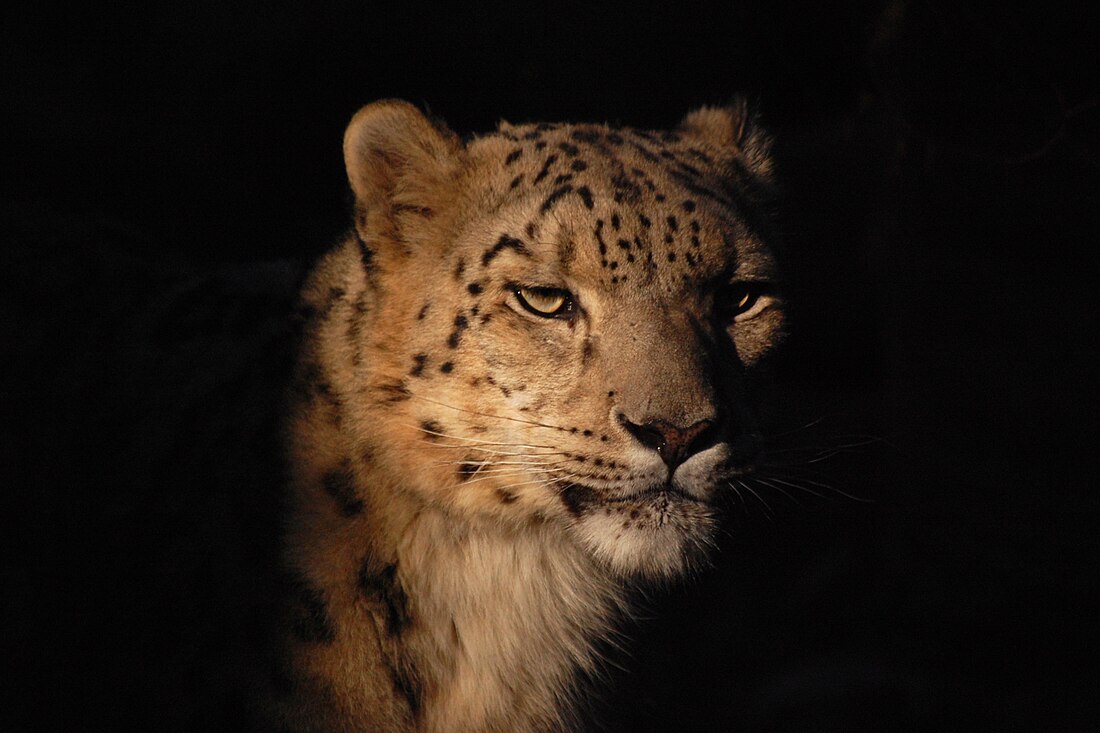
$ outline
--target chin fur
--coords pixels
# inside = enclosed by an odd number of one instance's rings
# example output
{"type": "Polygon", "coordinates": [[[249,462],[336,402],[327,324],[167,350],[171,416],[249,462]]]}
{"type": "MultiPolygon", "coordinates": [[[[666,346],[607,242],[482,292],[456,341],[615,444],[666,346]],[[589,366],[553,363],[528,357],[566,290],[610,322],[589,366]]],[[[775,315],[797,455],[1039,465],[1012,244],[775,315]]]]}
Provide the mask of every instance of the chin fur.
{"type": "Polygon", "coordinates": [[[606,502],[592,507],[575,521],[574,528],[581,542],[591,554],[618,575],[625,578],[640,578],[647,581],[669,581],[677,579],[700,565],[712,545],[717,523],[713,509],[706,504],[668,492],[659,492],[639,499],[606,502]]]}

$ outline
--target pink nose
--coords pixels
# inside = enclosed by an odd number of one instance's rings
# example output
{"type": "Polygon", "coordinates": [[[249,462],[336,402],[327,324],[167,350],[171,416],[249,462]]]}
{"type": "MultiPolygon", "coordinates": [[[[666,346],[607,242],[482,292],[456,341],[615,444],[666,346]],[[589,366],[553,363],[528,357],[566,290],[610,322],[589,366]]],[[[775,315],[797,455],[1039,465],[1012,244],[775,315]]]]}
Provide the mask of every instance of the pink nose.
{"type": "Polygon", "coordinates": [[[688,458],[702,448],[704,442],[700,439],[716,425],[713,420],[703,420],[685,428],[678,427],[666,421],[656,420],[639,426],[623,418],[622,423],[631,434],[643,444],[656,450],[669,468],[673,471],[688,458]]]}

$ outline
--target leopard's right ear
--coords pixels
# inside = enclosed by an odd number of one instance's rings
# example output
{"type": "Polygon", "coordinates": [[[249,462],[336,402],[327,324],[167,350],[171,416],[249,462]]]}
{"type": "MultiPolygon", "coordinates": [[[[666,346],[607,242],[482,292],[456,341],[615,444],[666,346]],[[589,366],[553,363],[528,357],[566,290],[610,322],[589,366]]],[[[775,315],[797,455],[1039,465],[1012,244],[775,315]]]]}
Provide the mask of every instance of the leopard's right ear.
{"type": "Polygon", "coordinates": [[[354,116],[345,132],[343,150],[348,179],[356,200],[356,226],[362,239],[374,239],[380,234],[397,234],[402,228],[400,220],[408,216],[431,217],[438,206],[443,205],[451,192],[451,183],[461,166],[464,148],[457,136],[444,126],[432,122],[411,104],[400,100],[382,100],[365,106],[354,116]]]}

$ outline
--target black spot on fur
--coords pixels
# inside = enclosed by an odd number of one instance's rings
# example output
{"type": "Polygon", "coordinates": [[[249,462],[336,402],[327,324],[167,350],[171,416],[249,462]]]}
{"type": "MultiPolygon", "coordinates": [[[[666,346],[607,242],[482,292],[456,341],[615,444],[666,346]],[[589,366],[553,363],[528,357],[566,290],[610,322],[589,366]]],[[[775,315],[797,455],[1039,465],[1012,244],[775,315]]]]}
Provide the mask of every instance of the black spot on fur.
{"type": "Polygon", "coordinates": [[[611,225],[614,230],[618,231],[621,227],[621,220],[618,212],[613,212],[611,219],[611,225]]]}
{"type": "Polygon", "coordinates": [[[522,241],[511,237],[503,233],[496,243],[489,249],[484,252],[481,259],[481,263],[483,267],[488,265],[501,251],[507,248],[524,255],[529,254],[527,249],[522,241]]]}
{"type": "Polygon", "coordinates": [[[455,280],[460,280],[465,272],[466,263],[464,258],[460,258],[456,265],[455,270],[453,276],[455,280]]]}
{"type": "Polygon", "coordinates": [[[431,303],[429,302],[424,304],[418,313],[417,320],[423,320],[430,308],[431,303]]]}
{"type": "Polygon", "coordinates": [[[468,321],[465,315],[459,313],[454,320],[454,330],[448,338],[447,345],[451,348],[456,348],[460,342],[461,336],[461,332],[468,327],[468,321]]]}
{"type": "Polygon", "coordinates": [[[358,497],[353,472],[349,461],[345,460],[338,467],[325,473],[322,478],[322,485],[326,493],[334,499],[338,509],[343,516],[349,518],[362,513],[364,506],[363,500],[358,497]]]}
{"type": "Polygon", "coordinates": [[[673,232],[678,231],[678,219],[674,216],[671,215],[666,218],[669,230],[673,232]]]}
{"type": "Polygon", "coordinates": [[[413,357],[414,364],[409,373],[410,376],[415,377],[421,377],[427,358],[427,354],[421,353],[413,357]]]}
{"type": "Polygon", "coordinates": [[[517,188],[521,182],[524,174],[518,174],[510,183],[510,188],[513,189],[517,188]]]}
{"type": "Polygon", "coordinates": [[[536,176],[533,183],[537,184],[547,177],[550,168],[556,161],[558,157],[556,154],[552,154],[547,157],[542,168],[536,176]]]}
{"type": "Polygon", "coordinates": [[[629,251],[631,247],[630,242],[624,239],[618,239],[617,244],[621,249],[629,251]]]}
{"type": "Polygon", "coordinates": [[[643,214],[639,214],[639,223],[643,228],[648,229],[651,227],[651,220],[647,216],[643,214]]]}
{"type": "Polygon", "coordinates": [[[536,143],[535,148],[540,151],[544,149],[547,145],[548,144],[544,141],[541,141],[541,140],[536,143]]]}
{"type": "Polygon", "coordinates": [[[562,490],[560,494],[561,499],[568,512],[575,517],[579,517],[585,512],[586,508],[598,501],[598,496],[594,489],[577,484],[568,484],[562,490]]]}
{"type": "Polygon", "coordinates": [[[422,706],[423,690],[418,676],[413,672],[392,666],[387,661],[387,669],[389,673],[394,687],[394,691],[405,700],[414,718],[418,717],[422,706]]]}
{"type": "Polygon", "coordinates": [[[694,211],[696,207],[695,201],[689,199],[682,202],[682,206],[685,212],[690,213],[694,211]]]}
{"type": "Polygon", "coordinates": [[[575,159],[571,165],[571,169],[576,172],[581,172],[587,169],[587,163],[582,159],[575,159]]]}
{"type": "Polygon", "coordinates": [[[369,558],[361,564],[357,579],[357,586],[362,595],[381,606],[386,632],[392,636],[400,635],[413,621],[409,611],[407,597],[398,577],[396,564],[390,564],[377,571],[369,558]]]}
{"type": "Polygon", "coordinates": [[[450,373],[453,371],[454,365],[452,361],[448,361],[443,363],[440,367],[440,371],[443,373],[450,373]]]}
{"type": "Polygon", "coordinates": [[[624,139],[618,133],[612,132],[607,135],[607,141],[616,146],[620,146],[624,143],[624,139]]]}
{"type": "MultiPolygon", "coordinates": [[[[373,257],[373,252],[366,243],[359,235],[359,230],[355,229],[355,235],[356,241],[359,252],[361,264],[364,270],[369,273],[371,264],[373,257]]],[[[365,221],[362,223],[365,225],[365,221]]]]}
{"type": "Polygon", "coordinates": [[[556,202],[566,195],[573,191],[572,185],[566,184],[554,190],[546,199],[540,208],[540,213],[544,214],[552,208],[556,202]]]}
{"type": "Polygon", "coordinates": [[[624,173],[619,173],[611,179],[612,186],[615,188],[615,201],[620,202],[624,201],[631,202],[635,201],[642,195],[642,191],[638,184],[632,180],[624,173]]]}
{"type": "Polygon", "coordinates": [[[562,174],[556,177],[553,182],[554,185],[557,185],[571,181],[573,178],[573,174],[569,173],[570,174],[562,174]]]}
{"type": "Polygon", "coordinates": [[[420,423],[420,428],[425,432],[424,439],[430,442],[435,442],[439,440],[441,436],[436,433],[443,433],[443,428],[437,422],[430,420],[425,420],[420,423]]]}
{"type": "Polygon", "coordinates": [[[581,198],[586,209],[591,210],[594,208],[594,202],[592,194],[590,190],[587,186],[582,186],[576,189],[576,192],[581,198]]]}
{"type": "Polygon", "coordinates": [[[606,244],[602,237],[602,230],[604,223],[602,219],[597,219],[596,226],[594,233],[598,243],[599,251],[601,256],[605,256],[607,252],[606,244]]]}
{"type": "Polygon", "coordinates": [[[379,401],[385,404],[391,404],[404,401],[411,398],[411,394],[404,382],[390,382],[379,385],[374,388],[380,395],[379,401]]]}
{"type": "Polygon", "coordinates": [[[564,142],[560,142],[558,147],[569,156],[574,157],[579,154],[579,149],[574,145],[564,142]]]}
{"type": "Polygon", "coordinates": [[[467,285],[467,291],[472,295],[477,295],[483,293],[483,287],[480,283],[476,282],[472,282],[467,285]]]}
{"type": "Polygon", "coordinates": [[[517,148],[509,153],[505,160],[505,165],[510,165],[520,158],[523,152],[522,148],[517,148]]]}
{"type": "Polygon", "coordinates": [[[575,140],[588,143],[594,143],[599,142],[600,136],[598,133],[588,130],[575,130],[571,133],[571,137],[575,140]]]}
{"type": "Polygon", "coordinates": [[[637,143],[631,142],[631,146],[636,150],[648,161],[654,163],[658,163],[660,160],[658,156],[653,153],[644,146],[637,143]]]}

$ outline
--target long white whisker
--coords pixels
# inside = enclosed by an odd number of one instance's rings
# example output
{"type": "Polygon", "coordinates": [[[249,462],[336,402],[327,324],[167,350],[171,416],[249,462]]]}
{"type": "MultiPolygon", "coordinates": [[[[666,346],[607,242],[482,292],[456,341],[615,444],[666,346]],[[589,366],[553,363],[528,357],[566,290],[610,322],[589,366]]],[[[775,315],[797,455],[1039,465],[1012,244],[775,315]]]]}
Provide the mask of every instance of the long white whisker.
{"type": "MultiPolygon", "coordinates": [[[[534,466],[541,467],[557,465],[563,463],[568,463],[569,459],[565,459],[557,461],[499,461],[495,460],[479,462],[478,465],[505,466],[511,465],[520,466],[534,466]]],[[[441,466],[451,465],[458,466],[467,465],[477,462],[466,460],[459,461],[439,461],[431,464],[441,466]]]]}
{"type": "Polygon", "coordinates": [[[537,479],[529,481],[515,483],[503,486],[497,488],[501,490],[505,490],[533,484],[538,484],[546,486],[550,486],[567,481],[568,479],[564,477],[549,480],[541,479],[537,479]]]}
{"type": "MultiPolygon", "coordinates": [[[[806,487],[782,479],[769,474],[768,479],[785,485],[790,487],[813,495],[823,499],[829,499],[826,495],[820,493],[806,487]]],[[[757,476],[758,480],[764,481],[764,480],[757,476]]]]}
{"type": "MultiPolygon", "coordinates": [[[[514,443],[495,441],[490,441],[448,434],[427,429],[421,426],[414,426],[408,425],[406,426],[424,433],[437,436],[451,440],[457,440],[484,445],[522,448],[543,448],[552,449],[558,447],[547,445],[514,443]]],[[[431,443],[430,445],[441,445],[439,444],[431,443]]]]}
{"type": "Polygon", "coordinates": [[[765,514],[770,520],[774,520],[774,514],[771,510],[770,506],[761,498],[759,494],[748,485],[742,481],[738,480],[739,484],[753,495],[760,503],[764,508],[765,514]]]}
{"type": "Polygon", "coordinates": [[[470,478],[462,482],[463,486],[474,484],[488,480],[496,480],[507,479],[511,477],[520,477],[529,476],[533,474],[555,474],[560,473],[556,470],[541,471],[519,470],[513,470],[487,474],[479,471],[475,471],[470,478]]]}
{"type": "Polygon", "coordinates": [[[441,444],[429,444],[434,447],[441,448],[461,449],[467,451],[475,451],[492,455],[513,456],[526,456],[530,457],[545,456],[553,456],[568,455],[563,451],[547,451],[543,452],[521,451],[517,452],[511,451],[506,451],[476,446],[453,445],[441,444]]]}
{"type": "Polygon", "coordinates": [[[779,492],[785,496],[795,504],[801,507],[801,503],[799,502],[785,490],[769,481],[758,476],[753,476],[752,479],[779,492]]]}
{"type": "Polygon", "coordinates": [[[525,420],[513,417],[479,412],[458,407],[422,396],[410,391],[411,396],[421,400],[457,411],[480,416],[512,421],[533,426],[547,428],[557,430],[565,430],[559,426],[551,425],[529,420],[525,420]]]}

